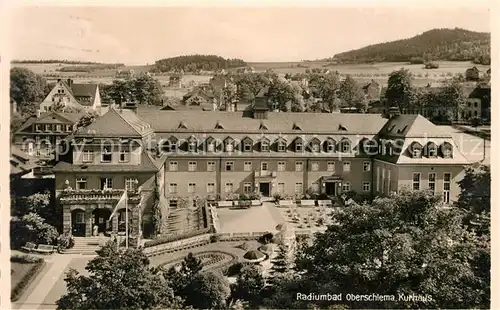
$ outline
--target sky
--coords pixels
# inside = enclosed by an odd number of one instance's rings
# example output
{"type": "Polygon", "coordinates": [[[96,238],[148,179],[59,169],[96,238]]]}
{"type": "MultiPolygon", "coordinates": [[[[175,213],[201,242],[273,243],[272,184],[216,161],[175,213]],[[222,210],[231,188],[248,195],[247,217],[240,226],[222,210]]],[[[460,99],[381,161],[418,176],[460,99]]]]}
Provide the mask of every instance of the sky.
{"type": "Polygon", "coordinates": [[[265,8],[249,7],[220,7],[212,8],[190,7],[61,7],[33,6],[13,9],[10,18],[10,54],[13,59],[61,59],[133,64],[153,63],[158,59],[191,54],[214,54],[227,58],[240,58],[249,62],[314,60],[330,57],[335,54],[368,45],[410,37],[434,28],[451,28],[458,27],[475,31],[490,32],[490,16],[487,7],[465,8],[409,8],[286,7],[265,8]]]}

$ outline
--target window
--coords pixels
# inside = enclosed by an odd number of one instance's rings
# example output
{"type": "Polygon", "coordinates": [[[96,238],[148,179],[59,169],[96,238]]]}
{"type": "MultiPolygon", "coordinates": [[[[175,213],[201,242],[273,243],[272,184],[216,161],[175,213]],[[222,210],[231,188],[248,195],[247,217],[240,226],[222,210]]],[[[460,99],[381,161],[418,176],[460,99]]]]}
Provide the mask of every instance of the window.
{"type": "Polygon", "coordinates": [[[351,151],[350,142],[346,140],[345,139],[342,143],[342,152],[347,153],[351,151]]]}
{"type": "Polygon", "coordinates": [[[335,172],[335,162],[327,162],[327,171],[331,172],[335,172]]]}
{"type": "Polygon", "coordinates": [[[420,173],[413,173],[413,187],[412,185],[413,190],[420,190],[420,173]]]}
{"type": "Polygon", "coordinates": [[[85,162],[93,162],[94,160],[94,155],[93,151],[89,150],[84,150],[83,152],[83,156],[82,161],[85,162]]]}
{"type": "Polygon", "coordinates": [[[371,170],[371,162],[369,162],[365,161],[364,163],[363,161],[363,171],[365,171],[366,172],[371,170]]]}
{"type": "Polygon", "coordinates": [[[451,173],[444,173],[443,178],[443,198],[445,203],[449,203],[450,201],[451,180],[451,173]]]}
{"type": "Polygon", "coordinates": [[[297,194],[301,194],[303,190],[303,184],[301,183],[295,183],[295,193],[297,194]]]}
{"type": "Polygon", "coordinates": [[[212,172],[215,171],[215,162],[213,161],[208,161],[207,164],[207,170],[208,172],[212,172]]]}
{"type": "Polygon", "coordinates": [[[261,171],[267,171],[268,169],[268,163],[266,162],[261,162],[261,171]]]}
{"type": "Polygon", "coordinates": [[[285,192],[285,183],[278,183],[278,192],[282,194],[286,193],[285,192]]]}
{"type": "Polygon", "coordinates": [[[76,181],[76,189],[79,190],[83,190],[87,189],[87,179],[85,178],[77,178],[76,181]]]}
{"type": "Polygon", "coordinates": [[[235,142],[231,141],[227,141],[225,144],[225,148],[226,152],[232,152],[234,148],[234,144],[233,143],[235,142]]]}
{"type": "Polygon", "coordinates": [[[345,192],[349,192],[351,189],[351,183],[349,182],[343,182],[342,185],[342,190],[345,192]]]}
{"type": "Polygon", "coordinates": [[[432,144],[428,146],[428,156],[431,157],[436,157],[437,155],[437,147],[434,145],[432,144]]]}
{"type": "Polygon", "coordinates": [[[428,185],[430,191],[435,192],[436,178],[436,173],[429,173],[428,180],[428,185]]]}
{"type": "Polygon", "coordinates": [[[234,162],[226,162],[225,166],[225,170],[228,171],[233,171],[234,166],[234,162]]]}
{"type": "Polygon", "coordinates": [[[264,152],[268,152],[269,150],[269,142],[267,141],[261,141],[261,151],[264,152]]]}
{"type": "Polygon", "coordinates": [[[57,126],[56,124],[56,131],[61,132],[62,127],[61,126],[59,123],[57,126]]]}
{"type": "Polygon", "coordinates": [[[197,171],[197,162],[193,161],[189,162],[188,163],[188,170],[189,172],[193,172],[197,171]]]}
{"type": "Polygon", "coordinates": [[[207,145],[207,151],[210,152],[214,152],[215,150],[215,142],[208,142],[207,145]]]}
{"type": "Polygon", "coordinates": [[[312,162],[311,165],[311,170],[314,171],[319,171],[319,163],[317,162],[312,162]]]}
{"type": "Polygon", "coordinates": [[[169,193],[173,194],[177,193],[177,184],[175,183],[170,183],[169,186],[169,193]]]}
{"type": "Polygon", "coordinates": [[[41,125],[37,124],[35,126],[35,130],[37,131],[41,131],[41,125]]]}
{"type": "Polygon", "coordinates": [[[177,199],[173,199],[169,200],[169,207],[171,208],[175,208],[173,209],[177,208],[178,204],[178,203],[177,199]]]}
{"type": "Polygon", "coordinates": [[[188,193],[195,193],[196,189],[196,184],[194,183],[188,183],[188,193]]]}
{"type": "Polygon", "coordinates": [[[130,152],[127,150],[121,150],[120,153],[119,161],[122,162],[128,162],[130,159],[130,152]]]}
{"type": "Polygon", "coordinates": [[[299,140],[296,140],[295,145],[295,151],[298,152],[302,152],[303,150],[303,142],[299,140]]]}
{"type": "MultiPolygon", "coordinates": [[[[478,102],[474,102],[474,107],[478,108],[476,107],[478,107],[478,102]]],[[[475,112],[476,114],[477,116],[477,111],[475,112]]]]}
{"type": "Polygon", "coordinates": [[[253,162],[248,161],[244,162],[244,171],[252,171],[252,163],[253,162]]]}
{"type": "Polygon", "coordinates": [[[363,191],[368,192],[371,190],[371,183],[369,182],[363,182],[363,191]]]}
{"type": "Polygon", "coordinates": [[[109,147],[104,147],[102,153],[101,162],[106,162],[108,163],[112,161],[112,152],[111,152],[109,147]]]}
{"type": "Polygon", "coordinates": [[[188,151],[191,152],[197,152],[197,142],[196,140],[192,140],[188,142],[188,151]]]}
{"type": "Polygon", "coordinates": [[[244,183],[244,193],[251,193],[252,191],[252,183],[244,183]]]}
{"type": "Polygon", "coordinates": [[[298,161],[296,162],[295,163],[295,171],[299,172],[303,171],[303,162],[299,161],[298,161]]]}
{"type": "Polygon", "coordinates": [[[444,148],[443,151],[443,157],[445,158],[449,158],[453,157],[451,155],[452,153],[451,148],[444,148]]]}
{"type": "Polygon", "coordinates": [[[215,183],[208,183],[207,186],[207,193],[214,193],[215,191],[215,183]]]}
{"type": "Polygon", "coordinates": [[[316,142],[314,143],[312,143],[311,147],[312,151],[316,153],[320,151],[320,144],[316,142]]]}
{"type": "Polygon", "coordinates": [[[412,154],[413,154],[413,158],[420,158],[421,156],[421,149],[419,148],[414,148],[412,154]]]}
{"type": "Polygon", "coordinates": [[[278,152],[285,152],[286,150],[286,142],[284,141],[279,141],[278,144],[278,152]]]}
{"type": "Polygon", "coordinates": [[[327,142],[327,146],[326,151],[330,153],[335,152],[335,142],[332,140],[328,140],[327,142]]]}
{"type": "Polygon", "coordinates": [[[346,172],[350,172],[351,170],[351,163],[347,161],[345,162],[343,162],[343,171],[346,172]]]}
{"type": "Polygon", "coordinates": [[[178,171],[178,162],[176,161],[170,161],[169,164],[169,171],[175,172],[173,171],[178,171]]]}
{"type": "Polygon", "coordinates": [[[110,189],[112,189],[113,185],[112,178],[101,178],[101,190],[110,189]]]}
{"type": "Polygon", "coordinates": [[[253,147],[252,142],[248,141],[247,141],[245,142],[244,143],[244,152],[251,152],[253,147]]]}
{"type": "Polygon", "coordinates": [[[71,131],[71,125],[66,125],[66,131],[69,132],[71,131]]]}
{"type": "Polygon", "coordinates": [[[233,191],[233,183],[226,183],[225,186],[225,192],[228,193],[232,193],[233,191]]]}
{"type": "Polygon", "coordinates": [[[75,215],[75,220],[76,224],[85,224],[85,213],[83,212],[77,212],[75,215]]]}
{"type": "Polygon", "coordinates": [[[126,178],[125,181],[125,189],[133,191],[137,189],[137,184],[138,180],[135,178],[126,178]]]}
{"type": "Polygon", "coordinates": [[[277,171],[278,171],[282,172],[285,171],[286,167],[286,165],[284,161],[278,161],[277,166],[277,171]]]}

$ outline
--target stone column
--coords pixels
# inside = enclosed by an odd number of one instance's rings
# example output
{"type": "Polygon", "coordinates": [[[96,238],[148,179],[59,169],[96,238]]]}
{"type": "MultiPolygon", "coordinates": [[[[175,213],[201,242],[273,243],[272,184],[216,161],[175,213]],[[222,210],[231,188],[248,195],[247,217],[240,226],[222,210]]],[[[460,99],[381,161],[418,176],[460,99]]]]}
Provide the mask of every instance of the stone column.
{"type": "Polygon", "coordinates": [[[69,205],[63,205],[63,233],[72,233],[71,212],[71,210],[69,205]]]}
{"type": "Polygon", "coordinates": [[[91,227],[93,226],[92,221],[92,209],[90,205],[86,205],[88,206],[85,206],[85,236],[87,237],[91,237],[93,228],[91,227]]]}

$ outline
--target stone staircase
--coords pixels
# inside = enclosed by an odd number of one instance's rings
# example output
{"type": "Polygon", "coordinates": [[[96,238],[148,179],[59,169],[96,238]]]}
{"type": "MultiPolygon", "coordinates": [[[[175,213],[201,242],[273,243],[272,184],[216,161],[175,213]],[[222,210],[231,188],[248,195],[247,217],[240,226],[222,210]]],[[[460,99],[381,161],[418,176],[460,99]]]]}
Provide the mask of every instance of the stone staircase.
{"type": "Polygon", "coordinates": [[[91,237],[74,237],[75,244],[73,248],[64,251],[64,254],[78,254],[91,255],[95,255],[96,253],[95,251],[99,249],[101,245],[105,244],[111,238],[103,236],[95,236],[91,237]]]}

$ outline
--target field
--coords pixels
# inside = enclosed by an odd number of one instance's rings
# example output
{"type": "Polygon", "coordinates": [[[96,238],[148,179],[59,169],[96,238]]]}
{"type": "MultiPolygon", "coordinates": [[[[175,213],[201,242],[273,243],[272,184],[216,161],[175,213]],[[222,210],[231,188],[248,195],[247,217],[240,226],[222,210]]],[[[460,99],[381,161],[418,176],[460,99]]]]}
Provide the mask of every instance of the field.
{"type": "MultiPolygon", "coordinates": [[[[354,64],[334,64],[322,61],[316,61],[312,62],[261,62],[249,63],[249,66],[253,67],[256,72],[263,72],[270,68],[281,75],[288,73],[304,73],[306,69],[320,68],[338,72],[342,75],[350,74],[357,80],[361,82],[367,82],[373,79],[382,85],[387,83],[388,76],[392,71],[397,70],[403,67],[409,69],[414,75],[416,85],[423,86],[429,83],[439,82],[456,74],[460,73],[465,74],[465,70],[473,66],[471,62],[455,62],[445,61],[439,62],[440,67],[437,69],[424,69],[424,66],[420,64],[398,63],[354,64]]],[[[116,70],[107,69],[105,70],[96,70],[90,73],[80,72],[58,72],[57,69],[66,66],[72,66],[65,64],[16,64],[13,66],[27,68],[38,74],[46,75],[48,79],[57,79],[49,75],[58,75],[63,78],[72,78],[76,81],[82,83],[101,83],[110,84],[116,75],[116,70]]],[[[188,74],[184,76],[184,84],[196,84],[208,82],[211,76],[207,75],[190,75],[188,74]]],[[[124,66],[122,70],[133,69],[136,74],[149,71],[152,67],[151,65],[146,65],[142,66],[124,66]]],[[[156,76],[162,84],[167,84],[169,76],[168,74],[156,76]]],[[[476,65],[481,72],[485,72],[490,66],[476,65]]]]}

